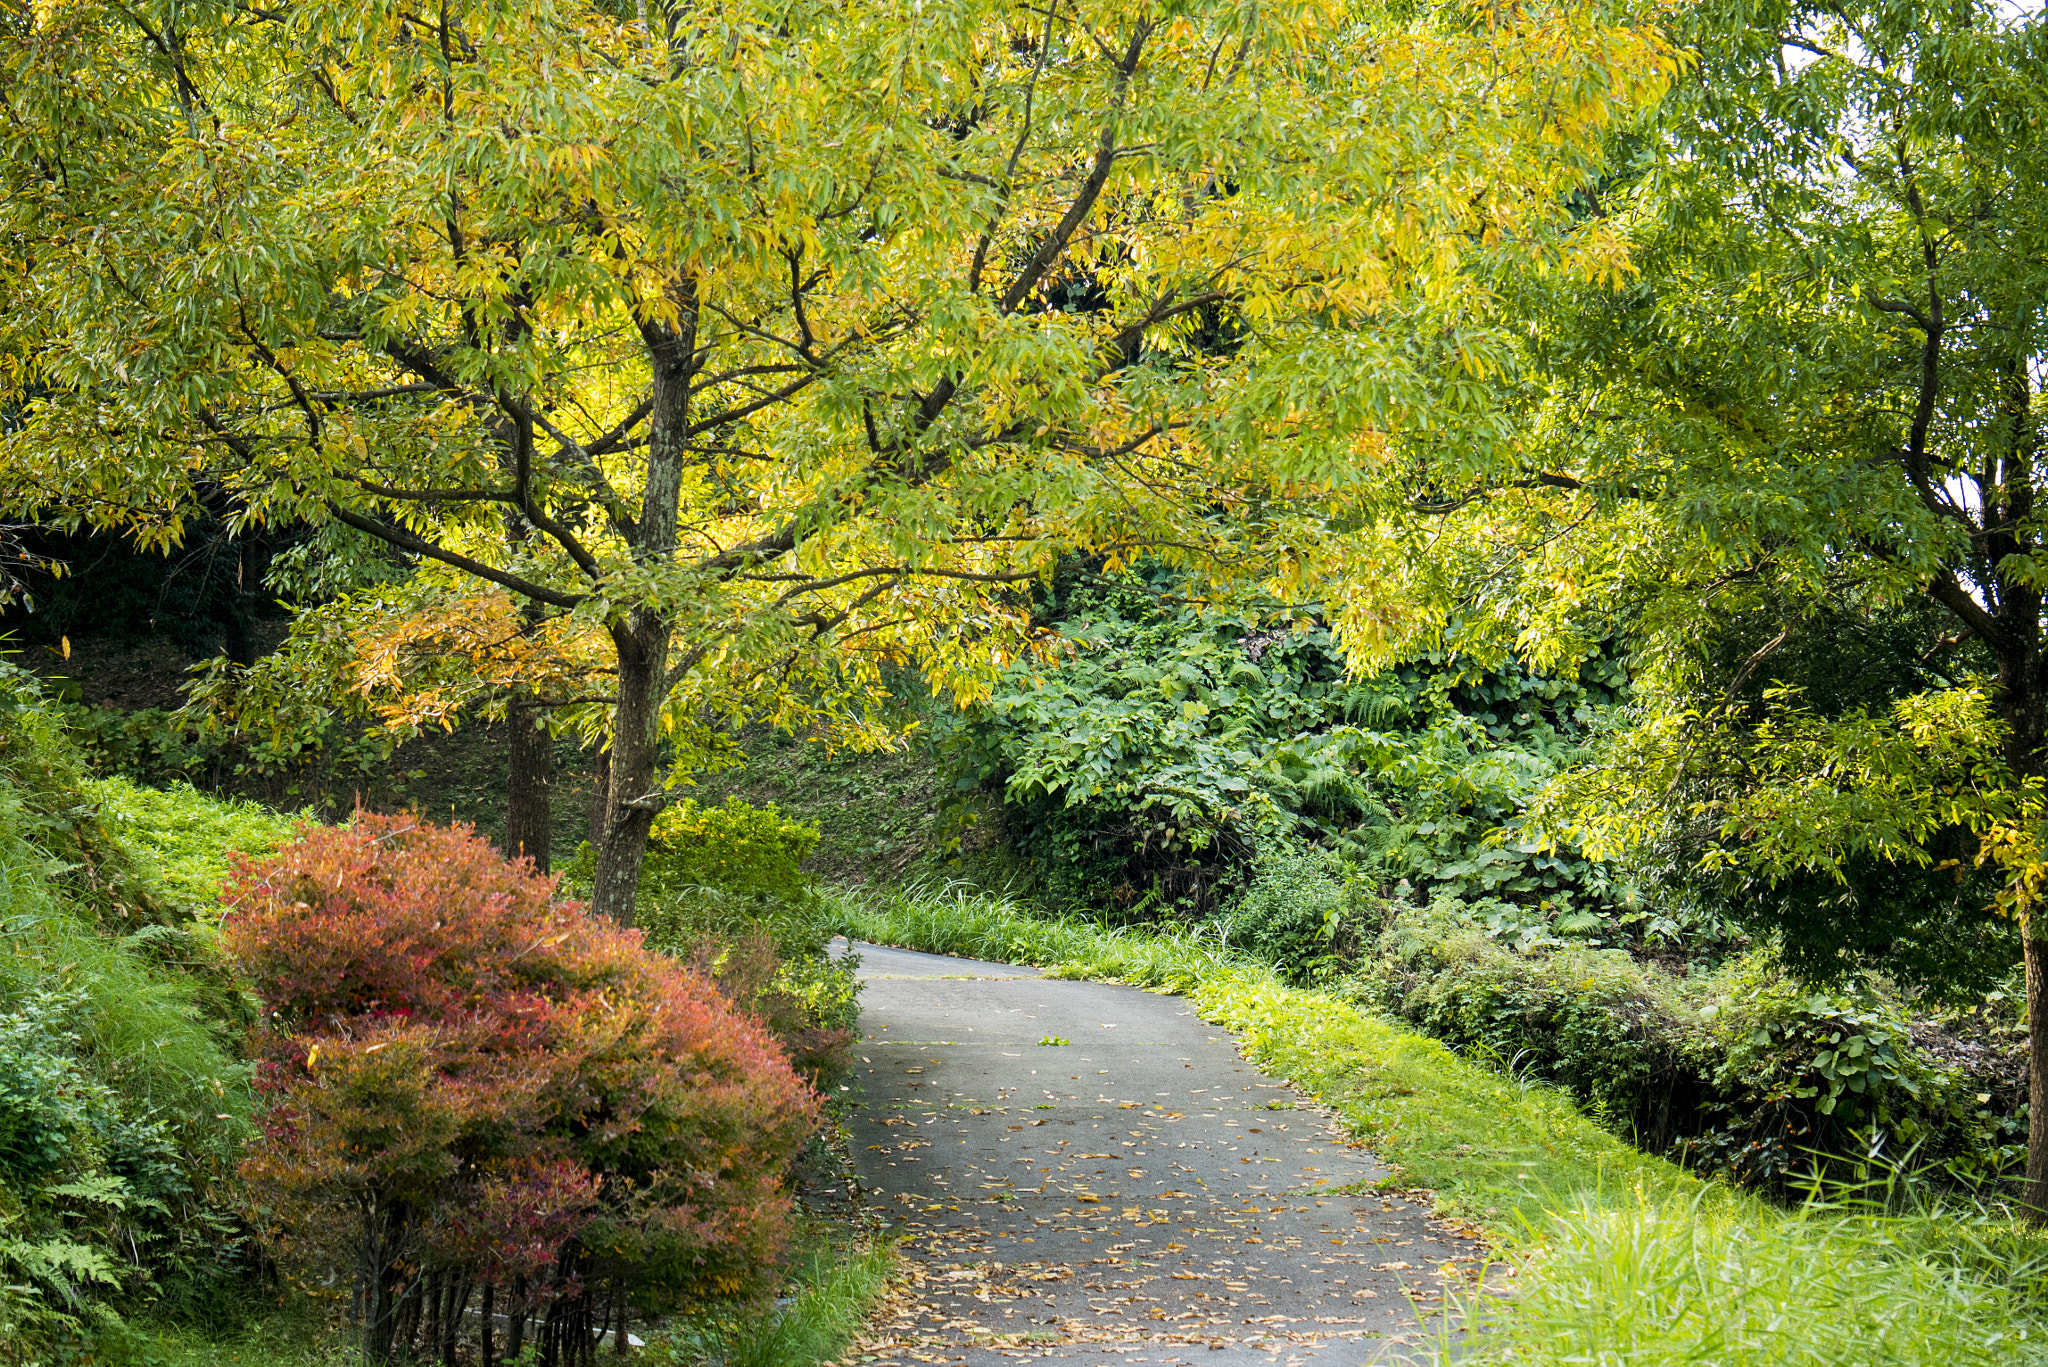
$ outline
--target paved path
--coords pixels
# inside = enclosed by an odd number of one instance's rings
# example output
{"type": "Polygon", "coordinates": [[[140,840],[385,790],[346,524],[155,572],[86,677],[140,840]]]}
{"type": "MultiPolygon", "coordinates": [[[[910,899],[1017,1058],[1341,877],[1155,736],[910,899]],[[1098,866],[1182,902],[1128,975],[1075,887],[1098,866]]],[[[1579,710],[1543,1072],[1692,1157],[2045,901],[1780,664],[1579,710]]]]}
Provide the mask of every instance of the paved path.
{"type": "Polygon", "coordinates": [[[1385,1171],[1282,1080],[1263,1075],[1242,1057],[1231,1035],[1202,1021],[1183,999],[1120,986],[1046,979],[1032,969],[860,945],[863,1011],[853,1142],[856,1170],[870,1203],[897,1214],[915,1277],[865,1350],[878,1365],[933,1363],[989,1367],[1037,1357],[1092,1364],[1199,1364],[1203,1367],[1319,1367],[1429,1359],[1417,1313],[1439,1300],[1447,1278],[1475,1267],[1477,1247],[1431,1221],[1425,1208],[1370,1190],[1385,1171]]]}

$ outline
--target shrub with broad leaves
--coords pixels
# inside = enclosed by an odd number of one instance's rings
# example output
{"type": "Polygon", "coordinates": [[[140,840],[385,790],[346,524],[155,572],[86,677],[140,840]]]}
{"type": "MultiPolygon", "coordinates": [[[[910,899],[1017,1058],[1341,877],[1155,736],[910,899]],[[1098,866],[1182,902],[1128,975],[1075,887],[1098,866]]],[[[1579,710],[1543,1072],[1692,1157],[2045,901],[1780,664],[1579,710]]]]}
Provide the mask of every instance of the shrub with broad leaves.
{"type": "Polygon", "coordinates": [[[783,1179],[817,1122],[819,1101],[761,1025],[734,1009],[703,975],[642,947],[640,937],[556,898],[552,880],[505,860],[467,828],[363,814],[347,829],[316,829],[270,858],[245,864],[230,888],[222,939],[260,994],[264,1019],[251,1040],[261,1071],[263,1141],[244,1167],[256,1195],[274,1210],[280,1241],[308,1252],[350,1251],[365,1355],[377,1363],[420,1350],[454,1361],[458,1336],[480,1335],[483,1355],[518,1353],[528,1319],[536,1316],[542,1362],[582,1361],[594,1332],[633,1304],[645,1310],[751,1289],[782,1253],[791,1204],[783,1179]],[[489,1344],[493,1311],[511,1313],[510,1343],[489,1344]],[[482,1316],[467,1314],[480,1291],[482,1316]]]}

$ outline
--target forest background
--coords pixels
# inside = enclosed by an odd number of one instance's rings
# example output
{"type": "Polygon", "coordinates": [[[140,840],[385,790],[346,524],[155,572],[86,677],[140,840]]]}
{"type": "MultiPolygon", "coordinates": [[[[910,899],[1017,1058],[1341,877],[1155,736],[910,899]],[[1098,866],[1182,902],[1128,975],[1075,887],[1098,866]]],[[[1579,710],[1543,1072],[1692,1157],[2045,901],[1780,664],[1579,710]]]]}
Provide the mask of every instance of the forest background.
{"type": "MultiPolygon", "coordinates": [[[[227,870],[150,853],[149,823],[242,829],[252,853],[278,848],[285,827],[202,793],[338,821],[359,808],[472,821],[501,853],[559,867],[599,915],[704,968],[813,1083],[828,1078],[853,998],[819,955],[853,885],[894,892],[965,876],[1059,916],[1209,942],[1554,1087],[1636,1146],[1781,1199],[1888,1170],[1923,1197],[2034,1221],[2048,1188],[2048,942],[2035,938],[2048,694],[2036,536],[2048,264],[2048,32],[2037,14],[1978,5],[1004,7],[961,3],[931,14],[793,4],[639,11],[597,6],[9,9],[0,463],[20,678],[19,870],[63,865],[57,897],[189,1024],[182,1089],[240,1068],[252,963],[211,933],[227,870]]],[[[152,1195],[111,1155],[92,1173],[51,1166],[29,1120],[9,1120],[18,1313],[61,1340],[192,1280],[190,1259],[101,1261],[130,1202],[157,1202],[170,1248],[236,1211],[234,1133],[188,1140],[152,1195]]],[[[10,1117],[87,1075],[121,1125],[189,1123],[200,1102],[136,1100],[119,1033],[31,973],[10,987],[8,1028],[30,1038],[10,1117]]],[[[43,904],[11,914],[10,937],[59,923],[43,904]]]]}

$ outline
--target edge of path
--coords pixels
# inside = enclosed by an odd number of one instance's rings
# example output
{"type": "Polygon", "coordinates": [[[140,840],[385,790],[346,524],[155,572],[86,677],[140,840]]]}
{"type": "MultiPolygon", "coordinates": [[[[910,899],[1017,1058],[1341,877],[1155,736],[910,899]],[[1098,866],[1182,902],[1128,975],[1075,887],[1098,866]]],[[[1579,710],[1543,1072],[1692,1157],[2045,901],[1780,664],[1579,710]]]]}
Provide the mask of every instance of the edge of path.
{"type": "Polygon", "coordinates": [[[1823,1204],[1787,1209],[1648,1155],[1586,1118],[1562,1090],[1498,1074],[1334,991],[1292,987],[1250,957],[1190,937],[1107,929],[1083,921],[1039,919],[1008,899],[959,884],[836,894],[844,933],[868,942],[1045,968],[1047,976],[1107,980],[1183,996],[1204,1020],[1234,1032],[1251,1063],[1294,1084],[1393,1170],[1382,1185],[1472,1228],[1497,1248],[1516,1279],[1510,1296],[1467,1299],[1463,1329],[1478,1332],[1445,1355],[1524,1361],[1627,1360],[1646,1364],[1895,1361],[1915,1367],[1999,1367],[2018,1362],[2048,1363],[2034,1270],[2048,1266],[2048,1239],[1996,1204],[1895,1213],[1823,1204]]]}
{"type": "Polygon", "coordinates": [[[1468,1223],[1501,1248],[1525,1243],[1531,1227],[1545,1214],[1576,1206],[1630,1206],[1672,1199],[1749,1208],[1756,1198],[1701,1179],[1666,1160],[1647,1155],[1584,1116],[1566,1093],[1547,1085],[1504,1077],[1460,1057],[1444,1044],[1374,1015],[1336,993],[1287,985],[1267,966],[1208,942],[1034,917],[994,898],[959,898],[940,908],[848,899],[839,929],[850,939],[989,962],[1035,966],[1050,976],[1122,983],[1186,997],[1204,1020],[1238,1034],[1246,1057],[1330,1111],[1391,1170],[1381,1189],[1430,1194],[1439,1215],[1468,1223]]]}

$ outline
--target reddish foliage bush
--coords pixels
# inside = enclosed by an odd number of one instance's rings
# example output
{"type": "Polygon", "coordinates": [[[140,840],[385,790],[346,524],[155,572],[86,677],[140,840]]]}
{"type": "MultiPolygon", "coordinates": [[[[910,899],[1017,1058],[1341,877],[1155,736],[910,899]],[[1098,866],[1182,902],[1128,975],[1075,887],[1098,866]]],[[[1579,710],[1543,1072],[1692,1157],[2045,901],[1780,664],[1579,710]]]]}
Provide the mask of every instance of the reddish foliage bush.
{"type": "Polygon", "coordinates": [[[453,1360],[454,1287],[509,1285],[588,1321],[602,1291],[648,1305],[743,1289],[777,1258],[791,1205],[782,1178],[817,1121],[818,1101],[762,1026],[734,1009],[701,974],[642,948],[639,936],[556,900],[552,881],[505,860],[466,828],[440,828],[412,818],[361,815],[349,829],[323,828],[238,874],[222,939],[261,995],[265,1021],[252,1038],[266,1101],[263,1142],[245,1172],[302,1235],[336,1230],[335,1209],[348,1210],[367,1354],[386,1361],[421,1330],[453,1360]]]}

